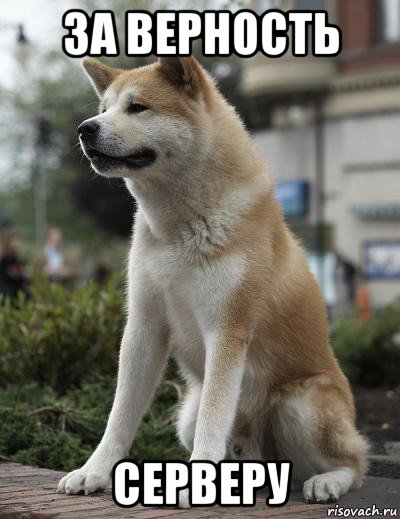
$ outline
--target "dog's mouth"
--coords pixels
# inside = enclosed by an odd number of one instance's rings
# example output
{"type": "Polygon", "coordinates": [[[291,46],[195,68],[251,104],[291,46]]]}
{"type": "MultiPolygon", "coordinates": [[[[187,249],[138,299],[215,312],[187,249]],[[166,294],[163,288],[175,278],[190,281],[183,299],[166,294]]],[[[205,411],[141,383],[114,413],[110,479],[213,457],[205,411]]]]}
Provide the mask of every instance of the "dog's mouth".
{"type": "Polygon", "coordinates": [[[108,169],[114,167],[119,167],[123,166],[134,169],[140,169],[150,165],[156,161],[157,155],[155,151],[149,148],[143,148],[132,154],[125,156],[117,157],[104,154],[93,148],[86,148],[85,153],[95,167],[101,170],[108,169]]]}

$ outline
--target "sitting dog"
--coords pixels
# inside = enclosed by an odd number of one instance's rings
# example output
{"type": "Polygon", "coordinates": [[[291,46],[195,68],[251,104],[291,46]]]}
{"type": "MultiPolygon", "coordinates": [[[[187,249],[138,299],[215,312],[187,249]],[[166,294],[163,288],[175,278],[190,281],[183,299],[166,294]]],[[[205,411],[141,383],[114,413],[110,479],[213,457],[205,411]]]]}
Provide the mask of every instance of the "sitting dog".
{"type": "MultiPolygon", "coordinates": [[[[83,122],[78,129],[83,150],[96,173],[109,177],[122,177],[138,204],[129,258],[128,316],[120,353],[118,381],[114,402],[103,438],[85,465],[64,477],[59,484],[59,492],[88,494],[108,486],[114,463],[127,456],[136,430],[150,403],[169,355],[174,355],[187,382],[187,392],[179,413],[177,428],[181,442],[191,453],[190,460],[256,459],[286,459],[294,461],[293,480],[302,486],[306,502],[333,502],[350,489],[359,486],[366,470],[367,444],[355,428],[355,413],[351,389],[330,348],[325,308],[317,283],[309,270],[303,248],[288,229],[274,194],[274,184],[234,108],[227,103],[209,75],[193,57],[163,57],[153,64],[128,71],[111,68],[89,57],[82,63],[101,101],[99,114],[83,122]]],[[[180,505],[187,506],[185,494],[180,505]]]]}

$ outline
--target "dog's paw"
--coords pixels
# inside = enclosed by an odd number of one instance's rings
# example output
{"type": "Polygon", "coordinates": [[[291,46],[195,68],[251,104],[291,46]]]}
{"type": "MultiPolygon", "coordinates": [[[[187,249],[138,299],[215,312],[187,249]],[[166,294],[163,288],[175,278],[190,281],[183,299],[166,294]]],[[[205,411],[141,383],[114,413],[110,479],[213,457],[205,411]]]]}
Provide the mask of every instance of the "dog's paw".
{"type": "Polygon", "coordinates": [[[187,487],[179,492],[179,508],[186,509],[191,508],[191,506],[189,500],[189,490],[187,487]]]}
{"type": "Polygon", "coordinates": [[[91,469],[89,465],[73,471],[68,474],[61,479],[58,485],[57,492],[71,495],[82,494],[88,495],[97,492],[102,491],[110,484],[110,476],[105,472],[95,468],[91,469]]]}
{"type": "Polygon", "coordinates": [[[330,503],[335,502],[339,499],[340,493],[340,485],[332,476],[323,474],[321,475],[316,475],[307,480],[304,484],[303,491],[304,498],[306,503],[330,503]]]}

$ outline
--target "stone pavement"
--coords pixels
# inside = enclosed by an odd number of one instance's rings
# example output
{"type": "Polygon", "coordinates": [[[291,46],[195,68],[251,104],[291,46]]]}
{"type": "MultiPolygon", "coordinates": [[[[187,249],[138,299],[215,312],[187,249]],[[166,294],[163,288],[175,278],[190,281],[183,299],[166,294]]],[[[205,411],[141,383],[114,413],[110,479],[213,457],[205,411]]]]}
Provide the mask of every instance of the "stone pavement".
{"type": "MultiPolygon", "coordinates": [[[[255,507],[228,508],[214,507],[189,510],[145,508],[138,506],[131,509],[120,508],[113,503],[109,489],[105,494],[88,497],[59,495],[55,493],[56,484],[63,473],[45,469],[39,469],[12,463],[0,463],[0,519],[37,519],[44,518],[77,519],[94,518],[99,519],[128,518],[147,519],[164,518],[195,519],[241,517],[245,518],[278,517],[284,519],[309,519],[327,517],[327,510],[336,505],[305,505],[302,501],[300,493],[293,493],[289,503],[283,507],[273,508],[265,506],[265,495],[260,494],[255,507]]],[[[340,501],[340,506],[351,507],[366,507],[374,504],[379,508],[398,507],[397,516],[400,517],[400,479],[369,477],[362,489],[350,493],[340,501]]]]}

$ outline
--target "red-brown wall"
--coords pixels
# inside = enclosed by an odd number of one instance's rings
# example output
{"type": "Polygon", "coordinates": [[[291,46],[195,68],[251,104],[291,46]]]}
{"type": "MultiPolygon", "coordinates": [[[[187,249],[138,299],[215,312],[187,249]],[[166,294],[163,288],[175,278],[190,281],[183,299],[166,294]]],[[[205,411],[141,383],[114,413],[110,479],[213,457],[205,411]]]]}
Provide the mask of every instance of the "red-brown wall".
{"type": "Polygon", "coordinates": [[[338,0],[338,20],[341,27],[343,35],[343,49],[345,50],[365,48],[373,44],[375,32],[375,0],[338,0]]]}
{"type": "Polygon", "coordinates": [[[342,28],[343,48],[338,60],[339,64],[339,69],[344,72],[373,69],[400,65],[400,42],[397,44],[386,44],[378,42],[378,3],[382,0],[337,0],[338,12],[338,25],[342,28]]]}

